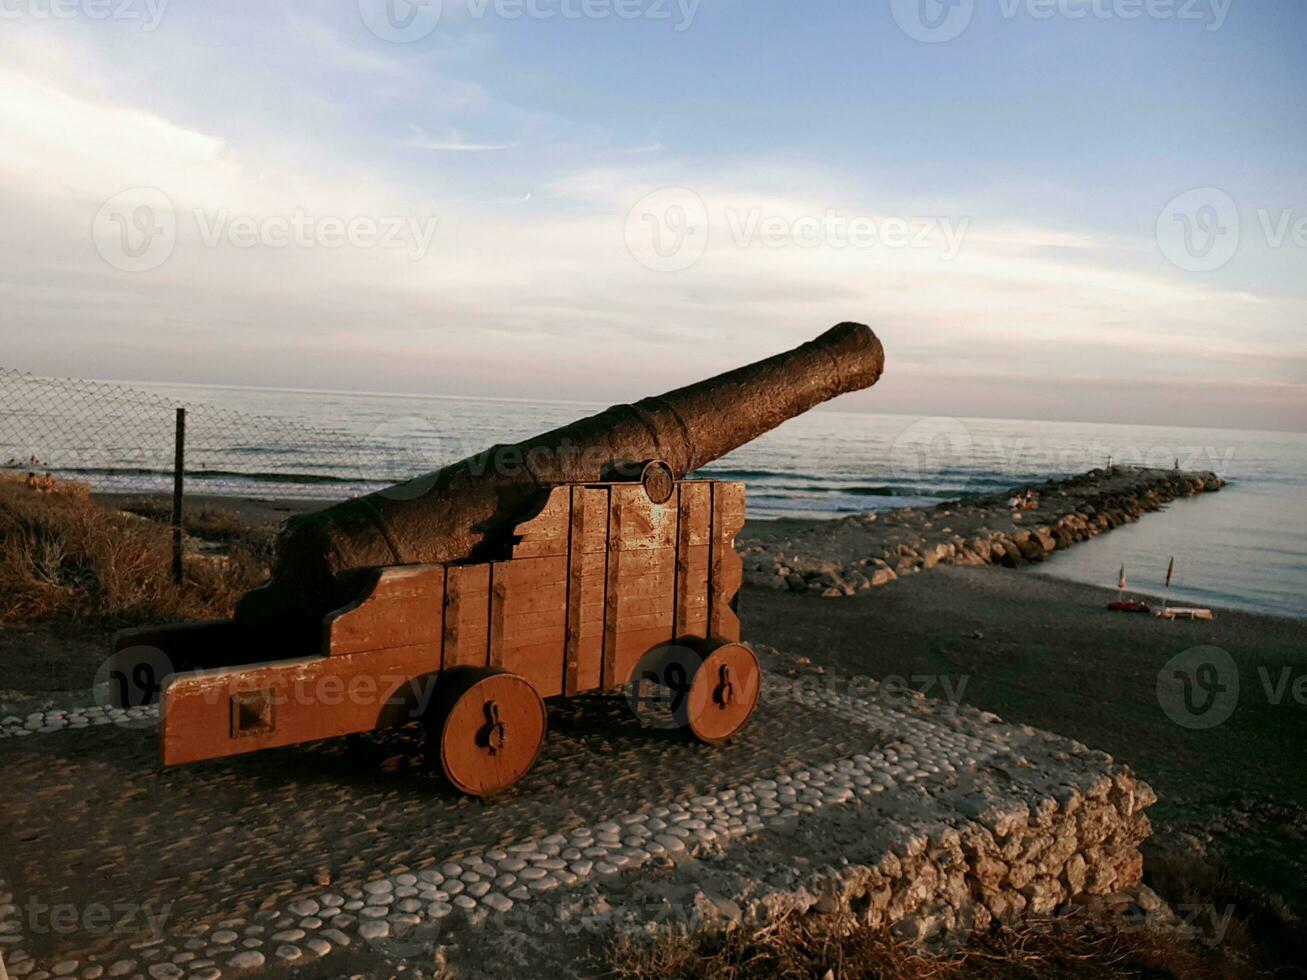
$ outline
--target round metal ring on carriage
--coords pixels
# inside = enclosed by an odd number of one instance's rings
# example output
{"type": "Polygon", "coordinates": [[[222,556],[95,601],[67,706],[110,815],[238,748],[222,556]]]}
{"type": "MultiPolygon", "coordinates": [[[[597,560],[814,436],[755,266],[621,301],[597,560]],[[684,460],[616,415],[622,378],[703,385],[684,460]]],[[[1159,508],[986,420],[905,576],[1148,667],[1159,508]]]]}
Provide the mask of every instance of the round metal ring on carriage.
{"type": "Polygon", "coordinates": [[[662,460],[652,460],[644,465],[641,475],[641,482],[644,489],[651,502],[658,505],[666,504],[674,495],[676,487],[676,478],[669,464],[662,460]]]}
{"type": "Polygon", "coordinates": [[[704,743],[715,744],[725,741],[744,727],[756,706],[760,694],[761,672],[756,656],[747,646],[739,643],[725,643],[711,652],[696,671],[688,696],[688,720],[692,733],[704,743]]]}
{"type": "Polygon", "coordinates": [[[430,735],[438,740],[439,764],[452,785],[463,793],[479,797],[490,796],[507,790],[531,769],[542,747],[547,725],[546,711],[541,697],[530,683],[516,674],[490,669],[460,671],[446,682],[445,690],[438,694],[439,709],[430,735]]]}

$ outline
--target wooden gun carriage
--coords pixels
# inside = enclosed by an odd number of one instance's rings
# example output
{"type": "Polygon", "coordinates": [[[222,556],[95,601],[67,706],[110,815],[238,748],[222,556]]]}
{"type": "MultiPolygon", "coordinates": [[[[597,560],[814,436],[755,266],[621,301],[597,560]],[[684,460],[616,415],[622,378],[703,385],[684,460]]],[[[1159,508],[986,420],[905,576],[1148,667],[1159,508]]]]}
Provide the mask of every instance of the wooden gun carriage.
{"type": "Polygon", "coordinates": [[[545,699],[619,690],[648,681],[665,687],[675,721],[705,743],[723,743],[745,726],[759,698],[761,675],[755,655],[741,641],[736,605],[743,569],[733,544],[746,519],[742,484],[684,478],[695,469],[822,401],[876,382],[884,365],[882,347],[866,326],[845,323],[797,349],[692,386],[612,409],[507,449],[526,466],[486,468],[476,457],[409,483],[290,520],[279,538],[272,582],[241,599],[234,620],[125,631],[116,636],[111,668],[122,678],[153,664],[163,677],[135,703],[158,694],[163,764],[189,763],[422,721],[430,754],[454,786],[471,795],[488,796],[510,787],[532,767],[546,735],[545,699]]]}
{"type": "Polygon", "coordinates": [[[284,659],[261,647],[258,635],[234,621],[122,632],[114,639],[117,652],[159,648],[178,671],[162,689],[160,738],[164,765],[187,763],[373,730],[421,719],[428,728],[431,752],[453,785],[472,796],[503,791],[531,768],[547,728],[543,699],[625,689],[642,669],[662,679],[660,653],[699,660],[673,706],[695,736],[710,744],[724,741],[745,726],[759,696],[759,664],[741,639],[736,605],[743,569],[733,544],[746,515],[743,485],[713,481],[674,481],[664,464],[652,464],[641,483],[564,484],[549,491],[538,511],[517,525],[503,561],[387,567],[374,570],[361,598],[323,618],[320,649],[284,659]]]}

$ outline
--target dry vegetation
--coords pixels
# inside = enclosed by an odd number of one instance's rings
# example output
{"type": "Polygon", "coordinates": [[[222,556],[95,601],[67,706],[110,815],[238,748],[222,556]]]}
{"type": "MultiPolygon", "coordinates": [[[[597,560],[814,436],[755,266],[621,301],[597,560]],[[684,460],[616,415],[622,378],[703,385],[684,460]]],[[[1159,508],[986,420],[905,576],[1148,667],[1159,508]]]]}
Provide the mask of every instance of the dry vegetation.
{"type": "Polygon", "coordinates": [[[1231,978],[1253,975],[1251,970],[1173,934],[1115,925],[1079,913],[1024,924],[1018,929],[999,929],[974,938],[962,950],[933,953],[896,942],[886,931],[870,931],[845,918],[821,916],[786,919],[750,936],[738,930],[726,936],[688,941],[682,936],[665,936],[651,944],[623,940],[609,952],[610,975],[621,980],[649,980],[674,977],[689,980],[771,980],[776,977],[851,980],[855,978],[930,978],[936,980],[1003,978],[1096,978],[1104,976],[1155,978],[1231,978]]]}
{"type": "Polygon", "coordinates": [[[230,615],[236,599],[266,575],[266,544],[223,512],[200,511],[187,522],[188,536],[223,543],[223,553],[197,551],[192,537],[184,563],[184,581],[179,587],[171,579],[171,530],[153,514],[129,513],[96,503],[82,484],[59,481],[49,488],[31,488],[21,479],[0,477],[0,623],[27,624],[49,621],[72,621],[111,626],[230,615]]]}
{"type": "Polygon", "coordinates": [[[929,978],[933,980],[1065,977],[1069,978],[1132,977],[1165,980],[1231,980],[1251,976],[1307,977],[1301,962],[1307,936],[1302,921],[1284,903],[1244,885],[1227,870],[1193,854],[1166,853],[1152,847],[1146,857],[1145,880],[1167,905],[1149,918],[1133,900],[1124,903],[1091,899],[1092,905],[1070,905],[1049,918],[1030,918],[971,936],[964,946],[943,951],[905,945],[886,930],[869,930],[847,916],[793,916],[751,933],[743,929],[694,939],[665,934],[653,942],[622,940],[608,950],[607,974],[619,980],[650,980],[675,977],[689,980],[730,980],[896,978],[929,978]]]}

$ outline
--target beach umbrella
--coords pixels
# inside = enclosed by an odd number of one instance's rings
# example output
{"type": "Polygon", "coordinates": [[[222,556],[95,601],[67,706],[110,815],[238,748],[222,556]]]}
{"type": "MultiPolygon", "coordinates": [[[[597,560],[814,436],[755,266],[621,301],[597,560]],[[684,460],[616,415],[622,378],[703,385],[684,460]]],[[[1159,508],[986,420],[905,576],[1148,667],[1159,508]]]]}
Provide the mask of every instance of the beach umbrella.
{"type": "Polygon", "coordinates": [[[1165,581],[1164,592],[1163,609],[1167,607],[1169,600],[1169,590],[1172,580],[1175,567],[1175,558],[1172,556],[1169,563],[1165,581]]]}

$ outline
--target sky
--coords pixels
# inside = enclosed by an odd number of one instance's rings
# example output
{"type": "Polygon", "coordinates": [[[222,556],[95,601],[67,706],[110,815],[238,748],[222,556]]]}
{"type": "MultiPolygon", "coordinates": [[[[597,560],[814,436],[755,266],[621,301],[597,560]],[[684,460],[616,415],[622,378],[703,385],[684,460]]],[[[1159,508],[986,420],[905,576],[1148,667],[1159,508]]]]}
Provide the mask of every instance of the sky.
{"type": "Polygon", "coordinates": [[[846,319],[871,324],[888,353],[883,382],[838,404],[849,411],[1307,430],[1307,4],[1300,0],[290,0],[0,0],[0,365],[41,374],[109,379],[548,399],[633,400],[787,349],[846,319]]]}

